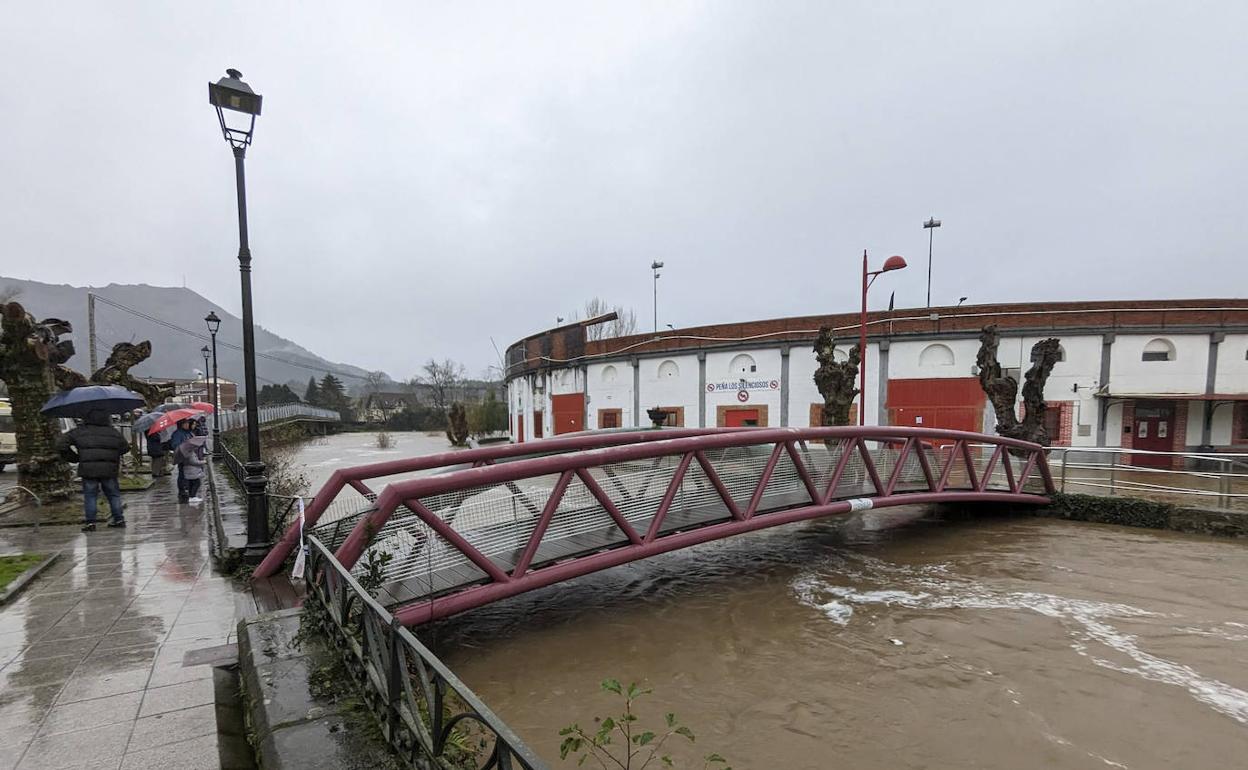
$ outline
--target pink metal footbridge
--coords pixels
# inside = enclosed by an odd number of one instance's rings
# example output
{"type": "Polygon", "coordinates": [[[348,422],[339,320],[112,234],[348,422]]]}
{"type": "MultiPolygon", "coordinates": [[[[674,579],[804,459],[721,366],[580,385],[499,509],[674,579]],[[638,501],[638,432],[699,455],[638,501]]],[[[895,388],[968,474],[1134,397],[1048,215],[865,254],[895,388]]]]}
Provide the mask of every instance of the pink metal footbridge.
{"type": "MultiPolygon", "coordinates": [[[[967,502],[1044,505],[1054,489],[1042,446],[995,436],[935,429],[876,426],[824,428],[691,429],[584,435],[464,451],[338,470],[318,493],[306,516],[307,527],[345,567],[380,584],[375,596],[406,626],[428,622],[535,589],[655,555],[759,529],[870,509],[911,504],[967,502]],[[384,477],[458,467],[440,474],[391,481],[377,494],[366,482],[384,477]]],[[[282,541],[255,573],[262,578],[278,570],[298,538],[296,531],[282,541]]]]}

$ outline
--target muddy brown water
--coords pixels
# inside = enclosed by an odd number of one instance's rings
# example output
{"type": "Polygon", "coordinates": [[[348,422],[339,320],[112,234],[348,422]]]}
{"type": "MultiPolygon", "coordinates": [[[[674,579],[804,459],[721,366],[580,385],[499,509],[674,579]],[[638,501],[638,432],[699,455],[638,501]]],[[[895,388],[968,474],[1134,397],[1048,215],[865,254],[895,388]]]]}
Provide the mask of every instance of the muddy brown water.
{"type": "Polygon", "coordinates": [[[1248,544],[1189,535],[1029,518],[946,519],[898,509],[759,532],[625,566],[508,600],[424,629],[419,633],[490,706],[554,767],[576,766],[558,761],[559,728],[576,720],[584,725],[618,705],[597,687],[603,677],[642,682],[656,691],[639,704],[644,723],[657,725],[672,710],[696,732],[698,752],[718,751],[738,768],[1248,768],[1248,544]]]}

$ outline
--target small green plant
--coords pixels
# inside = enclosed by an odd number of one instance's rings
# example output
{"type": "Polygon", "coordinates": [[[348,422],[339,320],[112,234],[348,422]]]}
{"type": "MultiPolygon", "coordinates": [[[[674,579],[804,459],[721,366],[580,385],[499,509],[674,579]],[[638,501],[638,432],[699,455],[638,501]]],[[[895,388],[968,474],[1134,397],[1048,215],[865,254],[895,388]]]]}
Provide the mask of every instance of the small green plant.
{"type": "MultiPolygon", "coordinates": [[[[565,761],[570,755],[578,755],[577,766],[582,766],[592,757],[602,769],[617,767],[626,770],[644,770],[657,760],[660,767],[676,768],[674,757],[662,750],[672,736],[680,736],[691,743],[695,742],[695,735],[689,727],[681,724],[674,713],[665,713],[665,726],[660,732],[644,729],[638,724],[638,717],[634,710],[634,703],[642,696],[651,694],[652,690],[633,683],[626,688],[615,678],[601,681],[602,690],[621,696],[624,700],[624,711],[617,716],[595,717],[596,730],[587,733],[577,722],[564,728],[559,733],[563,738],[560,748],[560,758],[565,761]]],[[[722,770],[732,770],[725,758],[714,752],[702,757],[702,770],[723,765],[722,770]]]]}
{"type": "Polygon", "coordinates": [[[376,591],[385,583],[385,568],[394,558],[392,553],[374,548],[367,552],[364,561],[364,571],[358,578],[360,585],[371,595],[375,595],[376,591]]]}
{"type": "Polygon", "coordinates": [[[391,448],[394,444],[394,440],[392,436],[389,432],[383,430],[375,433],[375,443],[377,448],[385,450],[391,448]]]}

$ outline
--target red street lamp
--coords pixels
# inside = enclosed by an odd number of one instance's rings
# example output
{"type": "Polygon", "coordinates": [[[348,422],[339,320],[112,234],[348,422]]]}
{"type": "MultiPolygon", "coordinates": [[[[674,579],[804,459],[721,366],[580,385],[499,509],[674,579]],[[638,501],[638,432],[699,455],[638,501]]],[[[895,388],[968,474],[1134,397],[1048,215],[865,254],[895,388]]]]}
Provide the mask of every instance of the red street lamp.
{"type": "Polygon", "coordinates": [[[864,250],[862,266],[862,299],[860,319],[860,334],[859,349],[860,357],[859,366],[860,384],[858,420],[860,426],[865,425],[866,355],[867,292],[876,277],[883,273],[901,269],[906,267],[906,263],[903,257],[894,255],[887,258],[880,270],[868,272],[867,250],[864,250]]]}

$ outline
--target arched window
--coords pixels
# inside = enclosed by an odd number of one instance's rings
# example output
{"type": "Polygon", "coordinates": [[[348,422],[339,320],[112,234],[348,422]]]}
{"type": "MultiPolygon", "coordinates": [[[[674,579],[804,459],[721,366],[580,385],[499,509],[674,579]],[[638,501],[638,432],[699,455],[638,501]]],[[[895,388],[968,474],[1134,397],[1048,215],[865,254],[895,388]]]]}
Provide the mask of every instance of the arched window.
{"type": "MultiPolygon", "coordinates": [[[[1066,353],[1063,347],[1059,345],[1058,350],[1057,362],[1064,362],[1066,359],[1066,353]]],[[[1030,356],[1030,362],[1035,363],[1039,358],[1039,354],[1035,347],[1033,347],[1030,356]]]]}
{"type": "Polygon", "coordinates": [[[601,373],[601,379],[604,384],[610,384],[615,383],[618,377],[618,372],[615,366],[609,365],[604,367],[601,373]]]}
{"type": "Polygon", "coordinates": [[[677,379],[679,376],[679,367],[673,360],[666,360],[659,365],[658,370],[658,375],[659,379],[677,379]]]}
{"type": "Polygon", "coordinates": [[[755,360],[750,356],[746,354],[739,354],[732,359],[729,368],[730,375],[742,375],[756,372],[757,368],[755,360]]]}
{"type": "Polygon", "coordinates": [[[1175,358],[1175,347],[1169,340],[1162,338],[1155,338],[1145,345],[1142,355],[1142,361],[1148,362],[1167,361],[1173,361],[1175,358]]]}
{"type": "Polygon", "coordinates": [[[953,351],[948,346],[939,343],[931,344],[924,348],[919,357],[919,365],[924,367],[931,366],[951,366],[955,363],[953,351]]]}

